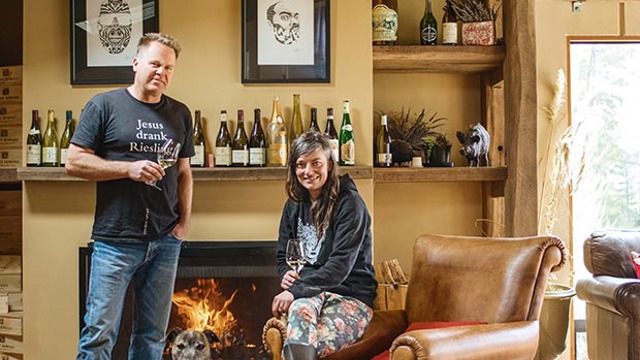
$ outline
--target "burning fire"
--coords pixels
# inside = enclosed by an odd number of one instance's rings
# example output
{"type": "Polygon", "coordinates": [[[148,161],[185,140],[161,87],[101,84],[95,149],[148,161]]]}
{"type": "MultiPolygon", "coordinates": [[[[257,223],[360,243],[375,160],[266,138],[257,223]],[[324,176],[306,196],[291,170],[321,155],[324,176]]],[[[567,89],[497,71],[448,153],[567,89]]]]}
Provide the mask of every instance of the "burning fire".
{"type": "Polygon", "coordinates": [[[237,321],[234,317],[229,308],[235,297],[237,290],[235,290],[229,299],[225,299],[224,295],[218,290],[218,285],[215,279],[197,279],[197,286],[174,293],[173,302],[176,306],[179,315],[183,318],[185,326],[190,330],[201,331],[210,330],[215,333],[222,339],[224,334],[232,333],[234,328],[238,326],[237,321]]]}

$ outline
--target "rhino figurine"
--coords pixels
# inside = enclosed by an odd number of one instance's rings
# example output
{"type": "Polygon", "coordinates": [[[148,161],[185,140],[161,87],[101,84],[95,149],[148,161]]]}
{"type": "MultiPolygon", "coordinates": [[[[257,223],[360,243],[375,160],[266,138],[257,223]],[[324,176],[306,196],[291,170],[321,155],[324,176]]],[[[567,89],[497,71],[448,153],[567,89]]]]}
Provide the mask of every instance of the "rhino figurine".
{"type": "Polygon", "coordinates": [[[470,166],[489,166],[488,152],[490,143],[490,136],[486,129],[479,123],[470,126],[466,134],[460,131],[456,131],[456,136],[462,145],[460,152],[468,161],[470,166]],[[483,158],[484,160],[484,165],[481,164],[483,158]]]}

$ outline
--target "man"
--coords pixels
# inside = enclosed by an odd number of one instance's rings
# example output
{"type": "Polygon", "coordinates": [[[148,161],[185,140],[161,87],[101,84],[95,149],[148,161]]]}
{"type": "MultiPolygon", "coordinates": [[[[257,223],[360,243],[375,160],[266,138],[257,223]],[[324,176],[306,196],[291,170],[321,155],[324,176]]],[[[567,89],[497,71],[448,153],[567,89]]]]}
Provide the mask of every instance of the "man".
{"type": "Polygon", "coordinates": [[[131,86],[97,95],[86,104],[70,146],[66,166],[67,174],[97,181],[96,211],[92,234],[94,242],[84,327],[79,342],[77,359],[109,360],[118,333],[126,291],[130,282],[135,293],[134,315],[129,354],[129,360],[160,360],[164,345],[162,341],[168,322],[181,241],[189,230],[192,198],[192,176],[188,160],[194,153],[190,111],[187,106],[163,94],[170,85],[180,48],[176,40],[166,34],[150,33],[140,39],[133,62],[134,82],[131,86]],[[168,137],[181,143],[182,147],[177,164],[164,170],[157,162],[157,152],[168,137]],[[160,190],[145,183],[156,181],[160,190]]]}
{"type": "Polygon", "coordinates": [[[292,10],[285,4],[281,0],[271,5],[267,10],[267,20],[274,34],[275,39],[280,43],[284,45],[291,45],[299,39],[300,35],[299,12],[292,10]]]}

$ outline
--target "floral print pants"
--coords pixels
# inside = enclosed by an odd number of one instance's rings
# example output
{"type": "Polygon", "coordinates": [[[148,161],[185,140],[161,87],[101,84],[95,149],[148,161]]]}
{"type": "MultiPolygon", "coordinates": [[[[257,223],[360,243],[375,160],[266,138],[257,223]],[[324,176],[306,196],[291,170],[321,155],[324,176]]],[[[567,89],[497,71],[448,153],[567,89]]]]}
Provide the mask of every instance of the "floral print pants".
{"type": "Polygon", "coordinates": [[[288,317],[287,338],[283,344],[292,344],[309,345],[315,347],[319,357],[324,357],[354,343],[362,337],[373,315],[373,310],[364,303],[354,298],[340,295],[329,292],[323,292],[318,295],[310,298],[300,298],[293,301],[289,308],[288,317]]]}

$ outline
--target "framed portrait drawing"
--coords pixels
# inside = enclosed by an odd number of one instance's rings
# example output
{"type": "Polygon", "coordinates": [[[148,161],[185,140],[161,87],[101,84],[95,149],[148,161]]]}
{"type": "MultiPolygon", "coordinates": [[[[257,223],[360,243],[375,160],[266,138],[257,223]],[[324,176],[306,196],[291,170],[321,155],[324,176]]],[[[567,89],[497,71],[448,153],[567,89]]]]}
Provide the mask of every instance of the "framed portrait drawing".
{"type": "Polygon", "coordinates": [[[242,83],[330,83],[330,0],[242,0],[242,83]]]}
{"type": "Polygon", "coordinates": [[[138,40],[145,33],[158,31],[158,0],[70,0],[71,38],[71,84],[75,85],[88,84],[128,84],[133,82],[132,60],[135,55],[138,40]]]}

